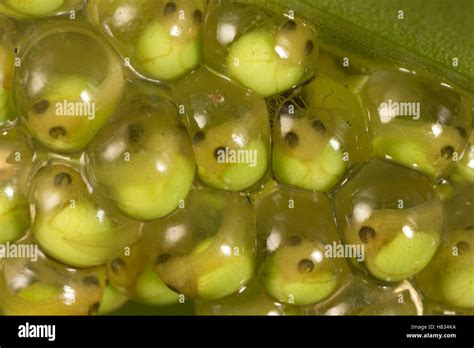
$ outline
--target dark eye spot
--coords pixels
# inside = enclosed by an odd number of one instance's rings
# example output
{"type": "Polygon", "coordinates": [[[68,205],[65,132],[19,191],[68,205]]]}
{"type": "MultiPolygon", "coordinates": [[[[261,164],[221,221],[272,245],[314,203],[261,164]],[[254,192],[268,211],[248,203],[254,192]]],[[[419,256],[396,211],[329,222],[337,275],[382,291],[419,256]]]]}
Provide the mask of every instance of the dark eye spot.
{"type": "Polygon", "coordinates": [[[200,24],[202,22],[203,16],[203,12],[198,9],[196,9],[193,13],[193,18],[194,22],[200,24]]]}
{"type": "Polygon", "coordinates": [[[48,100],[42,100],[38,102],[37,102],[32,105],[33,110],[38,114],[44,113],[48,108],[50,104],[48,100]]]}
{"type": "Polygon", "coordinates": [[[305,53],[308,55],[312,53],[310,52],[312,52],[314,48],[314,44],[312,40],[308,40],[307,42],[306,40],[305,49],[305,53]]]}
{"type": "Polygon", "coordinates": [[[164,16],[167,16],[177,11],[177,7],[175,3],[173,2],[167,2],[164,8],[163,12],[164,16]]]}
{"type": "Polygon", "coordinates": [[[467,132],[466,132],[465,128],[461,127],[462,126],[457,126],[456,128],[459,134],[462,138],[465,138],[467,136],[467,132]]]}
{"type": "Polygon", "coordinates": [[[155,260],[155,262],[157,265],[162,264],[167,262],[171,256],[171,255],[167,253],[163,253],[165,254],[158,255],[155,260]]]}
{"type": "Polygon", "coordinates": [[[323,122],[319,120],[315,120],[312,122],[312,126],[315,131],[322,135],[326,132],[326,128],[323,122]]]}
{"type": "Polygon", "coordinates": [[[54,184],[57,186],[66,186],[71,184],[72,182],[72,178],[70,174],[63,172],[58,174],[54,177],[54,184]]]}
{"type": "Polygon", "coordinates": [[[466,253],[470,251],[470,246],[468,242],[464,241],[459,241],[456,245],[457,250],[459,255],[466,253]]]}
{"type": "Polygon", "coordinates": [[[214,152],[214,156],[216,160],[217,160],[222,153],[225,153],[225,147],[221,146],[219,147],[217,147],[214,152]]]}
{"type": "Polygon", "coordinates": [[[49,134],[52,138],[57,139],[60,137],[62,137],[66,136],[67,132],[63,127],[54,127],[49,130],[49,134]]]}
{"type": "Polygon", "coordinates": [[[97,314],[100,307],[100,303],[94,303],[89,309],[87,315],[92,316],[97,314]]]}
{"type": "Polygon", "coordinates": [[[297,246],[297,245],[301,244],[301,237],[295,235],[287,238],[286,243],[289,246],[297,246]]]}
{"type": "Polygon", "coordinates": [[[198,144],[205,140],[205,133],[202,131],[198,131],[194,134],[193,138],[193,142],[194,144],[198,144]]]}
{"type": "Polygon", "coordinates": [[[113,273],[118,274],[123,271],[126,267],[126,262],[119,258],[115,258],[117,259],[112,260],[110,266],[111,269],[113,273]]]}
{"type": "Polygon", "coordinates": [[[130,124],[127,128],[127,132],[129,141],[133,143],[136,143],[142,136],[144,132],[143,126],[141,124],[137,123],[133,124],[130,124]]]}
{"type": "Polygon", "coordinates": [[[295,30],[297,26],[295,22],[291,20],[290,20],[286,22],[282,28],[283,30],[287,31],[291,31],[295,30]]]}
{"type": "Polygon", "coordinates": [[[303,274],[309,273],[313,271],[314,267],[314,263],[311,260],[307,259],[302,259],[298,264],[298,271],[303,274]]]}
{"type": "Polygon", "coordinates": [[[299,138],[297,134],[293,132],[289,132],[285,135],[284,139],[285,143],[291,148],[293,148],[297,146],[299,141],[299,138]]]}
{"type": "Polygon", "coordinates": [[[95,276],[88,276],[82,279],[83,283],[87,286],[91,286],[98,287],[100,286],[100,283],[97,277],[95,276]]]}
{"type": "Polygon", "coordinates": [[[375,230],[370,227],[365,226],[361,228],[359,232],[359,238],[365,243],[367,243],[374,238],[375,238],[376,233],[375,230]]]}
{"type": "Polygon", "coordinates": [[[442,157],[446,159],[451,159],[454,153],[454,149],[453,147],[448,145],[448,146],[443,147],[440,152],[442,157]]]}

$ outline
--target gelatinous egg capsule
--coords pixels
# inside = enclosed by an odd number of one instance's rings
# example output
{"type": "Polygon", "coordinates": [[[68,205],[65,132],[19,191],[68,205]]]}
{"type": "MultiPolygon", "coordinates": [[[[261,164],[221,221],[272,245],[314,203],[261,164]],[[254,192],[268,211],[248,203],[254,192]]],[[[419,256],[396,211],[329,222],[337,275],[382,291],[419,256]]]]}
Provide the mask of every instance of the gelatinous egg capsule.
{"type": "Polygon", "coordinates": [[[186,114],[189,132],[192,140],[199,178],[207,185],[215,188],[233,191],[242,191],[250,188],[262,179],[266,173],[269,165],[270,147],[270,128],[267,109],[264,100],[260,97],[221,77],[215,75],[206,69],[202,69],[180,81],[173,92],[182,113],[186,114]]]}
{"type": "Polygon", "coordinates": [[[431,182],[423,175],[410,169],[384,162],[373,161],[354,170],[336,193],[334,203],[338,224],[345,244],[364,249],[363,258],[351,259],[356,268],[370,273],[374,277],[382,281],[395,282],[411,277],[422,270],[434,256],[440,240],[443,229],[444,217],[441,202],[431,182]]]}
{"type": "Polygon", "coordinates": [[[224,297],[240,290],[251,279],[254,272],[255,232],[255,217],[250,203],[246,198],[238,194],[213,191],[205,189],[192,190],[183,208],[166,218],[152,222],[147,228],[153,231],[159,237],[155,269],[161,279],[172,289],[188,298],[213,299],[224,297]]]}
{"type": "Polygon", "coordinates": [[[0,244],[18,239],[26,233],[30,225],[30,220],[29,207],[27,199],[27,179],[31,169],[32,163],[32,151],[22,133],[16,128],[9,128],[11,129],[0,130],[0,233],[0,244]]]}
{"type": "Polygon", "coordinates": [[[280,182],[300,188],[325,192],[331,190],[337,182],[341,180],[347,170],[363,160],[367,160],[368,146],[367,130],[365,112],[357,96],[346,86],[324,75],[317,75],[314,80],[288,95],[277,96],[269,100],[269,104],[272,111],[272,131],[273,137],[272,168],[274,176],[280,182]]]}
{"type": "Polygon", "coordinates": [[[173,1],[153,0],[147,0],[132,2],[123,0],[111,2],[96,0],[89,3],[87,12],[91,22],[99,26],[108,35],[131,65],[132,68],[145,77],[156,80],[170,81],[178,79],[198,66],[201,61],[201,28],[205,13],[205,5],[203,0],[177,0],[173,1]]]}
{"type": "Polygon", "coordinates": [[[33,206],[34,211],[32,231],[35,238],[45,253],[66,264],[77,267],[90,267],[104,264],[123,252],[124,248],[130,246],[139,239],[141,232],[141,224],[120,214],[103,199],[96,195],[90,193],[79,172],[69,166],[62,164],[53,164],[40,168],[32,178],[30,190],[30,202],[33,206]]]}
{"type": "Polygon", "coordinates": [[[267,292],[282,303],[298,305],[307,305],[316,303],[326,298],[339,288],[348,274],[349,268],[344,258],[326,252],[326,248],[333,248],[339,242],[328,198],[324,195],[319,193],[301,190],[296,190],[271,183],[254,197],[257,218],[259,262],[258,276],[267,292]]]}
{"type": "Polygon", "coordinates": [[[129,252],[114,259],[108,263],[108,273],[110,282],[116,287],[132,299],[138,302],[153,305],[168,305],[176,303],[180,300],[180,295],[168,287],[160,278],[154,269],[157,256],[157,249],[159,246],[159,239],[154,228],[154,222],[145,224],[144,229],[143,236],[138,243],[131,247],[129,252]]]}
{"type": "Polygon", "coordinates": [[[112,199],[123,212],[134,218],[142,220],[150,220],[163,217],[175,210],[188,193],[194,180],[195,165],[191,142],[186,129],[179,117],[177,108],[170,100],[158,97],[142,95],[123,102],[107,127],[100,132],[89,146],[87,152],[86,170],[93,187],[100,193],[112,199]]]}
{"type": "Polygon", "coordinates": [[[370,124],[372,132],[372,145],[374,155],[417,170],[432,177],[439,177],[447,173],[460,158],[466,146],[472,120],[470,101],[467,97],[444,85],[437,85],[406,73],[389,71],[379,71],[372,74],[367,83],[363,93],[365,101],[370,111],[370,124]]]}
{"type": "Polygon", "coordinates": [[[447,231],[436,254],[427,267],[416,276],[416,282],[422,292],[435,308],[452,312],[461,313],[474,309],[473,291],[474,277],[474,213],[473,204],[474,191],[471,185],[470,187],[460,187],[455,195],[450,199],[444,202],[447,219],[447,231]]]}
{"type": "Polygon", "coordinates": [[[309,78],[314,70],[318,49],[318,42],[314,28],[308,23],[298,18],[289,18],[285,16],[267,11],[257,6],[253,6],[232,2],[211,2],[204,30],[204,60],[209,67],[226,75],[239,82],[246,87],[263,96],[268,96],[283,92],[309,78]]]}
{"type": "Polygon", "coordinates": [[[27,34],[20,46],[22,65],[16,69],[14,84],[14,98],[20,113],[22,122],[28,129],[36,140],[50,149],[62,152],[74,152],[83,149],[99,129],[103,127],[121,99],[125,86],[125,82],[120,59],[106,41],[82,25],[76,25],[55,23],[57,25],[47,24],[36,32],[27,34]],[[89,52],[84,57],[84,52],[89,52]]]}
{"type": "Polygon", "coordinates": [[[45,255],[29,235],[17,243],[9,245],[7,255],[0,265],[0,306],[6,315],[93,315],[97,313],[102,298],[105,285],[105,267],[100,267],[84,269],[77,269],[66,266],[45,255]],[[7,256],[15,250],[15,257],[7,256]]]}

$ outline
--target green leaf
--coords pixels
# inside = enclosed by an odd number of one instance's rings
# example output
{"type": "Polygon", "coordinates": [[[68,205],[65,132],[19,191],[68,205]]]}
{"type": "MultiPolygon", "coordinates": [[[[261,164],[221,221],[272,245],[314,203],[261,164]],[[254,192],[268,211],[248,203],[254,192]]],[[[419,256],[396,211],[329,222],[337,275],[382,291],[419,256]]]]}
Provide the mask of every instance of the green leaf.
{"type": "Polygon", "coordinates": [[[292,9],[297,17],[302,17],[312,22],[317,27],[322,46],[337,54],[348,56],[353,60],[363,61],[368,59],[372,65],[393,64],[453,85],[470,93],[474,92],[474,21],[472,17],[474,10],[474,1],[469,0],[296,0],[245,0],[245,2],[257,4],[282,13],[292,9]],[[453,60],[456,56],[459,63],[458,67],[453,66],[453,60]],[[403,10],[403,19],[399,19],[399,10],[403,10]]]}

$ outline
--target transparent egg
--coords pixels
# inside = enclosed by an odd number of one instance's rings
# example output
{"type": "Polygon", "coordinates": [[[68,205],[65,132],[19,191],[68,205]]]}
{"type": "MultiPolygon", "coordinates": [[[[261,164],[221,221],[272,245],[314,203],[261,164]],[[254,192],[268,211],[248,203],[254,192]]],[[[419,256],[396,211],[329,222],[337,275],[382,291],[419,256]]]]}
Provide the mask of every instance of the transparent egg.
{"type": "Polygon", "coordinates": [[[204,28],[204,61],[210,68],[239,82],[246,87],[265,97],[285,91],[309,78],[313,74],[318,53],[318,42],[314,28],[308,23],[298,18],[289,18],[282,14],[272,13],[254,5],[247,5],[242,3],[225,1],[213,1],[209,7],[209,11],[204,28]]]}
{"type": "Polygon", "coordinates": [[[307,305],[316,303],[324,299],[339,288],[347,276],[349,269],[343,255],[331,252],[340,243],[333,217],[329,200],[324,194],[302,190],[296,190],[269,182],[260,193],[255,196],[255,206],[257,219],[258,241],[258,261],[259,265],[258,276],[267,292],[282,303],[300,305],[307,305]]]}
{"type": "Polygon", "coordinates": [[[103,127],[121,99],[125,86],[125,82],[120,59],[106,41],[82,25],[73,25],[67,22],[57,22],[38,27],[24,38],[20,45],[21,66],[16,69],[14,84],[14,97],[23,123],[37,141],[52,150],[63,152],[72,152],[82,150],[95,134],[103,127]]]}
{"type": "Polygon", "coordinates": [[[154,221],[147,226],[147,230],[151,231],[158,237],[158,245],[156,249],[155,269],[159,276],[172,290],[189,298],[214,299],[223,297],[239,291],[252,277],[254,273],[255,232],[255,219],[251,204],[245,197],[237,194],[213,191],[205,189],[192,190],[183,207],[167,218],[154,221]]]}
{"type": "Polygon", "coordinates": [[[366,104],[370,114],[370,125],[372,132],[372,145],[374,155],[379,158],[383,158],[398,164],[415,169],[432,177],[439,177],[447,173],[460,158],[467,144],[472,122],[470,99],[443,84],[437,85],[407,73],[388,71],[377,71],[370,76],[363,93],[366,104]]]}
{"type": "Polygon", "coordinates": [[[382,161],[373,161],[354,170],[336,193],[334,203],[338,225],[344,244],[363,249],[363,256],[358,259],[351,259],[353,265],[363,272],[368,272],[381,281],[394,282],[409,278],[421,271],[433,257],[439,244],[443,232],[444,216],[441,201],[432,184],[427,178],[416,171],[382,161]]]}
{"type": "Polygon", "coordinates": [[[0,244],[18,239],[26,233],[30,225],[30,220],[29,207],[27,199],[27,180],[31,170],[32,162],[32,151],[22,133],[17,128],[12,128],[0,131],[0,235],[0,244]]]}
{"type": "MultiPolygon", "coordinates": [[[[280,182],[304,189],[326,192],[331,190],[344,176],[348,170],[356,164],[368,159],[369,149],[365,111],[357,95],[352,92],[347,85],[336,81],[325,75],[319,74],[311,82],[289,94],[278,96],[270,99],[269,104],[272,111],[272,143],[273,147],[272,156],[272,167],[275,178],[280,182]]],[[[365,76],[360,76],[359,80],[364,80],[365,76]]]]}
{"type": "Polygon", "coordinates": [[[109,1],[94,0],[89,2],[87,10],[89,20],[103,31],[111,40],[134,70],[143,76],[150,79],[168,81],[176,80],[192,70],[201,63],[201,26],[204,19],[205,3],[201,0],[177,0],[173,1],[161,0],[152,0],[130,1],[125,0],[109,1]]]}
{"type": "Polygon", "coordinates": [[[153,227],[155,223],[151,222],[144,225],[143,236],[137,244],[133,245],[128,253],[112,260],[108,265],[108,274],[110,282],[129,297],[135,301],[151,305],[168,305],[178,303],[180,298],[180,294],[173,291],[163,282],[155,271],[155,263],[161,239],[160,236],[153,227]]]}
{"type": "Polygon", "coordinates": [[[195,172],[195,165],[191,142],[185,127],[181,122],[176,106],[169,100],[151,95],[139,95],[123,102],[107,127],[102,130],[88,147],[86,169],[90,180],[96,191],[112,199],[123,212],[134,218],[142,220],[150,220],[163,217],[175,210],[191,189],[195,172]]]}
{"type": "Polygon", "coordinates": [[[460,188],[452,198],[444,202],[447,219],[447,231],[434,258],[425,269],[416,276],[416,282],[425,296],[432,302],[434,307],[461,313],[474,309],[474,205],[474,186],[460,188]]]}
{"type": "Polygon", "coordinates": [[[32,230],[35,239],[46,254],[68,265],[79,267],[90,267],[104,264],[124,252],[124,248],[132,245],[141,237],[141,224],[120,214],[103,199],[99,196],[90,193],[86,184],[80,174],[74,168],[61,164],[52,164],[43,167],[38,170],[32,179],[29,196],[34,212],[32,230]]]}
{"type": "Polygon", "coordinates": [[[10,245],[9,249],[16,252],[15,256],[3,259],[0,265],[0,306],[6,315],[93,315],[97,313],[102,298],[105,285],[105,268],[101,267],[85,269],[77,269],[66,266],[46,256],[31,238],[27,237],[15,244],[10,245]]]}
{"type": "Polygon", "coordinates": [[[180,81],[173,91],[173,95],[179,104],[180,112],[186,114],[189,132],[192,139],[198,174],[201,181],[210,187],[232,191],[242,191],[250,188],[261,180],[267,172],[269,164],[270,150],[270,128],[267,109],[263,99],[224,78],[217,76],[204,68],[180,81]]]}

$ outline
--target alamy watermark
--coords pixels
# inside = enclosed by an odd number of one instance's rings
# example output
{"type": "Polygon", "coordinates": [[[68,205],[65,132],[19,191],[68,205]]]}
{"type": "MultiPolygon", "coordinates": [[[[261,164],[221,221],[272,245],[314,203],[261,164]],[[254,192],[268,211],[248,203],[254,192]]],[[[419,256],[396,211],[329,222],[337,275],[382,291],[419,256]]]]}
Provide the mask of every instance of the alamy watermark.
{"type": "Polygon", "coordinates": [[[61,102],[57,102],[55,105],[55,112],[56,116],[65,117],[86,117],[90,120],[94,120],[96,113],[96,106],[94,102],[72,102],[65,100],[61,102]]]}
{"type": "Polygon", "coordinates": [[[332,244],[326,244],[324,248],[324,256],[327,258],[356,258],[358,262],[363,262],[365,259],[365,245],[359,244],[344,244],[338,243],[334,241],[332,244]]]}
{"type": "Polygon", "coordinates": [[[49,341],[55,341],[56,337],[56,325],[52,324],[45,324],[41,325],[37,324],[31,324],[28,322],[18,326],[18,338],[45,338],[49,341]]]}
{"type": "Polygon", "coordinates": [[[249,165],[249,167],[256,167],[257,163],[257,150],[252,150],[240,149],[236,150],[228,147],[224,147],[217,149],[215,153],[216,159],[218,163],[228,163],[232,164],[237,163],[245,163],[249,165]]]}
{"type": "Polygon", "coordinates": [[[386,123],[390,122],[393,118],[401,116],[407,117],[411,117],[415,120],[419,120],[421,115],[421,106],[419,102],[399,102],[389,99],[383,102],[379,105],[378,110],[380,117],[382,123],[386,123]]]}
{"type": "Polygon", "coordinates": [[[0,244],[0,259],[9,258],[25,258],[29,259],[33,262],[37,261],[40,255],[40,252],[37,244],[10,244],[10,242],[6,242],[5,244],[0,244]]]}

